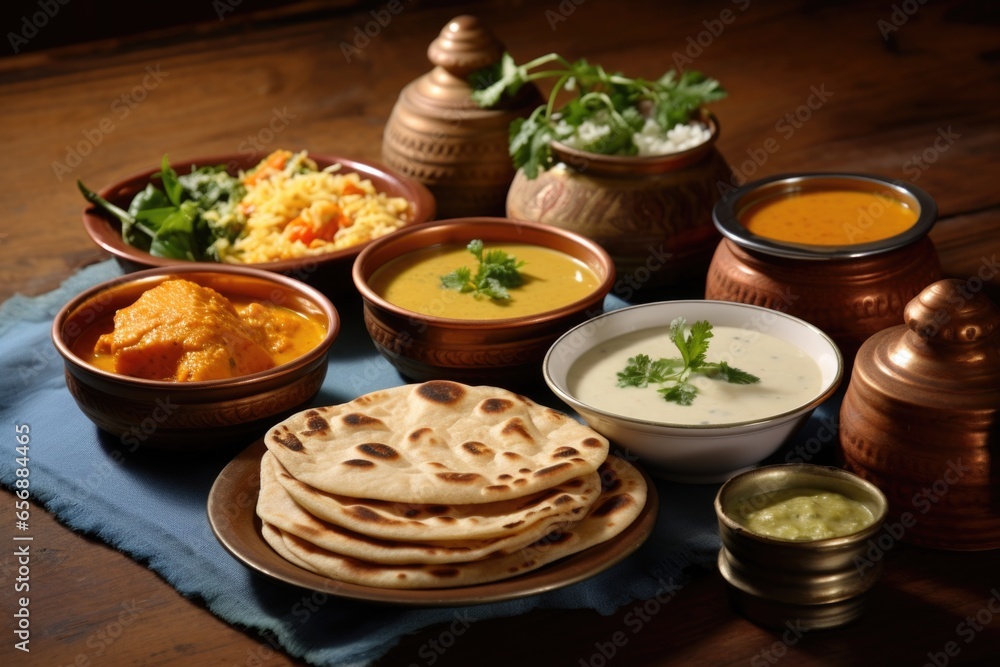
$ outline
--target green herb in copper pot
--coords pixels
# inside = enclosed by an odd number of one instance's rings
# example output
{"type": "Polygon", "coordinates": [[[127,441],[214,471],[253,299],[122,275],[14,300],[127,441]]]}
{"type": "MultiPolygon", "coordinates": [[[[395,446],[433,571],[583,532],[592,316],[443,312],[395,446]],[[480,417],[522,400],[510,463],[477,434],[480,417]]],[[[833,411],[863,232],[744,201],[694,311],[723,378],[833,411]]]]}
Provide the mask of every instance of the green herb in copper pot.
{"type": "Polygon", "coordinates": [[[490,108],[516,93],[524,84],[542,79],[555,79],[547,104],[541,105],[527,118],[519,118],[511,123],[509,149],[514,165],[532,179],[555,164],[550,145],[553,140],[580,150],[608,155],[644,155],[665,154],[694,147],[710,138],[709,129],[693,121],[703,105],[724,98],[727,94],[718,81],[696,71],[668,71],[656,80],[629,77],[608,71],[583,59],[572,62],[553,52],[518,66],[508,52],[496,65],[474,72],[470,79],[473,100],[483,108],[490,108]],[[557,107],[560,94],[569,92],[573,96],[557,107]]]}

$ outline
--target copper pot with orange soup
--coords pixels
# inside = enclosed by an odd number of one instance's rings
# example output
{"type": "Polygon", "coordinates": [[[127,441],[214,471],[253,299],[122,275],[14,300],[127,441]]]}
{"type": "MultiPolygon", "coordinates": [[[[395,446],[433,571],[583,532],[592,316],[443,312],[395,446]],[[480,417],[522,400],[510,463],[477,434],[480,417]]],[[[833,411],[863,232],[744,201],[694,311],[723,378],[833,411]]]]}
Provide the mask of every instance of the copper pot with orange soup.
{"type": "Polygon", "coordinates": [[[771,308],[795,315],[823,329],[840,347],[845,359],[851,359],[867,337],[888,327],[902,323],[904,306],[925,287],[941,278],[940,260],[928,233],[936,220],[937,208],[932,196],[913,184],[865,174],[807,173],[779,175],[749,183],[720,199],[713,211],[713,221],[724,237],[717,247],[706,277],[705,298],[742,302],[771,308]]]}

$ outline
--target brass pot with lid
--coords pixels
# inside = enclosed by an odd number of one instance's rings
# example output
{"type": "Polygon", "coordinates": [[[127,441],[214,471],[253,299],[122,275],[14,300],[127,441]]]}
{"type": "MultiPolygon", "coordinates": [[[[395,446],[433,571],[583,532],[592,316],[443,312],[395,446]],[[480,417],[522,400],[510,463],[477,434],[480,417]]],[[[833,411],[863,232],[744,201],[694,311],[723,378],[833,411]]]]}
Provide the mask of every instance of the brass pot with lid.
{"type": "Polygon", "coordinates": [[[973,291],[971,282],[945,278],[928,286],[905,306],[905,325],[888,328],[870,337],[859,350],[841,408],[840,443],[845,467],[878,486],[888,497],[891,517],[904,542],[948,550],[1000,549],[1000,309],[981,291],[973,291]]]}

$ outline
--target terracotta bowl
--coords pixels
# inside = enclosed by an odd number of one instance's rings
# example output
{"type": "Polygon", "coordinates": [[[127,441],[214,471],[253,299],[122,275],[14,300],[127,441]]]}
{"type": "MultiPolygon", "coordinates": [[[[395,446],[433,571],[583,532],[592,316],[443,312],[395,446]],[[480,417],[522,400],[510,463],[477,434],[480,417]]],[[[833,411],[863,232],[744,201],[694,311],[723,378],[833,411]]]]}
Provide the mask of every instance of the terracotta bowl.
{"type": "Polygon", "coordinates": [[[326,375],[328,353],[341,328],[337,309],[321,292],[289,277],[249,267],[192,263],[186,265],[142,270],[96,285],[73,298],[56,314],[51,331],[52,341],[65,362],[65,381],[79,408],[93,422],[128,449],[204,450],[236,443],[250,443],[276,422],[300,408],[317,394],[326,375]],[[183,278],[231,295],[275,303],[316,316],[326,325],[327,333],[317,347],[300,357],[266,371],[232,379],[180,382],[139,379],[100,369],[73,353],[72,346],[93,320],[131,304],[142,292],[172,278],[183,278]]]}
{"type": "Polygon", "coordinates": [[[901,323],[905,304],[925,287],[942,276],[937,252],[928,234],[936,220],[937,210],[934,200],[917,186],[872,175],[828,173],[785,174],[755,181],[727,194],[714,208],[713,220],[724,237],[719,243],[708,269],[704,297],[764,306],[795,315],[825,330],[835,341],[849,361],[860,346],[871,334],[901,323]],[[740,221],[749,206],[770,198],[824,188],[836,188],[889,196],[916,210],[919,219],[902,234],[878,241],[839,246],[806,245],[773,240],[753,234],[740,221]]]}
{"type": "MultiPolygon", "coordinates": [[[[762,307],[723,301],[677,300],[629,306],[600,315],[571,329],[554,342],[543,363],[544,379],[556,396],[576,412],[594,429],[604,435],[628,456],[636,459],[653,475],[676,482],[701,484],[722,482],[735,474],[752,468],[777,451],[802,427],[816,408],[834,394],[842,378],[843,361],[837,347],[829,337],[817,328],[797,318],[762,307]],[[816,392],[783,411],[762,411],[744,420],[713,424],[688,423],[658,419],[654,416],[632,417],[609,410],[606,403],[581,400],[576,387],[574,365],[585,353],[600,348],[619,336],[645,330],[669,327],[675,317],[682,317],[690,324],[705,319],[715,326],[740,328],[750,336],[763,333],[793,344],[814,360],[820,369],[820,386],[816,392]]],[[[616,388],[613,375],[608,378],[608,392],[633,390],[616,388]]],[[[716,352],[709,345],[709,361],[716,352]]],[[[738,357],[734,357],[733,366],[739,367],[738,357]]]]}
{"type": "Polygon", "coordinates": [[[356,260],[353,271],[354,282],[362,297],[365,325],[378,350],[403,376],[413,380],[447,379],[472,384],[518,385],[531,380],[541,381],[541,362],[552,342],[571,327],[603,311],[603,302],[615,281],[614,262],[600,245],[577,234],[543,224],[502,218],[472,217],[433,222],[409,227],[377,240],[364,249],[356,260]],[[473,239],[482,239],[484,243],[513,242],[533,244],[561,251],[583,262],[596,273],[600,282],[597,288],[585,297],[556,309],[529,316],[486,320],[456,319],[422,314],[391,304],[371,288],[369,280],[376,269],[391,260],[423,247],[447,243],[466,244],[473,239]]]}
{"type": "MultiPolygon", "coordinates": [[[[322,255],[245,265],[292,277],[315,286],[330,297],[352,290],[350,270],[354,260],[366,244],[359,245],[322,255]]],[[[336,156],[315,154],[310,151],[309,156],[321,168],[340,163],[343,173],[353,172],[371,181],[377,189],[390,195],[405,197],[413,203],[414,219],[408,224],[419,224],[434,219],[436,212],[436,201],[428,189],[416,180],[397,173],[375,162],[364,162],[336,156]]],[[[156,267],[168,267],[189,263],[183,260],[158,257],[129,245],[122,239],[120,222],[96,206],[88,205],[83,212],[83,224],[90,238],[113,256],[126,272],[156,267]]],[[[125,209],[134,196],[151,182],[160,187],[160,181],[152,178],[159,166],[121,179],[97,191],[102,197],[125,209]]],[[[239,170],[252,168],[262,159],[262,155],[229,154],[202,157],[171,163],[177,174],[188,173],[193,166],[226,165],[229,173],[236,174],[239,170]]]]}
{"type": "Polygon", "coordinates": [[[533,220],[573,231],[600,243],[614,259],[618,276],[635,291],[703,284],[705,273],[721,236],[712,223],[712,210],[719,197],[719,184],[731,182],[732,170],[716,146],[721,127],[714,114],[703,110],[701,119],[711,131],[711,138],[699,146],[673,154],[649,156],[613,156],[590,153],[554,141],[550,148],[561,165],[541,172],[533,179],[518,171],[509,189],[506,202],[506,215],[513,218],[533,220]]]}

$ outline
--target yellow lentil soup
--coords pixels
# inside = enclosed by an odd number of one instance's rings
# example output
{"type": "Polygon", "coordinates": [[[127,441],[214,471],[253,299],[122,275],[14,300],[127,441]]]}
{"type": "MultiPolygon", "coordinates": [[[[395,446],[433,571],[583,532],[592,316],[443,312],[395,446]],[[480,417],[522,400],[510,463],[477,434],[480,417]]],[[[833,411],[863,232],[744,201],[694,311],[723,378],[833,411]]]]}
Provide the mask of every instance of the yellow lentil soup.
{"type": "Polygon", "coordinates": [[[482,320],[527,316],[549,311],[574,302],[594,292],[601,282],[596,273],[584,263],[561,251],[530,244],[485,242],[486,250],[503,250],[525,264],[519,270],[524,283],[510,290],[510,299],[492,299],[442,287],[441,277],[463,266],[475,269],[476,261],[463,244],[445,244],[432,246],[408,253],[388,262],[373,273],[369,280],[370,287],[385,300],[397,306],[421,314],[453,319],[482,320]]]}
{"type": "Polygon", "coordinates": [[[833,246],[853,245],[883,240],[905,232],[917,221],[918,212],[894,198],[876,193],[843,189],[825,189],[800,192],[764,199],[751,205],[740,214],[740,221],[751,233],[771,239],[810,245],[833,246]]]}

